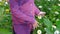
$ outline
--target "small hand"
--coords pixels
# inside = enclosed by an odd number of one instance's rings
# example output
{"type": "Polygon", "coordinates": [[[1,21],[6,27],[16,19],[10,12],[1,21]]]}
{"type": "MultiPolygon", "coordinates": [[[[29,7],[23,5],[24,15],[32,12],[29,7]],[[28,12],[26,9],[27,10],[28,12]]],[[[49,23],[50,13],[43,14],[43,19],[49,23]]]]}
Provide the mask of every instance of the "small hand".
{"type": "Polygon", "coordinates": [[[39,16],[43,16],[41,17],[45,16],[46,12],[41,12],[37,15],[39,16]]]}
{"type": "Polygon", "coordinates": [[[38,27],[38,22],[36,21],[33,25],[33,29],[34,29],[38,27]]]}

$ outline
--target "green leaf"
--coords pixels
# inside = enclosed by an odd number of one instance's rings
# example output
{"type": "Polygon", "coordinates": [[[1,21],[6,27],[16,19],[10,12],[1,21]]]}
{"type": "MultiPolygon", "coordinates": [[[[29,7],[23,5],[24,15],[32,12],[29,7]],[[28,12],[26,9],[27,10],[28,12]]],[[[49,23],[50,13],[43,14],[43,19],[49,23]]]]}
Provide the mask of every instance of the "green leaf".
{"type": "Polygon", "coordinates": [[[4,11],[4,7],[0,7],[0,15],[1,17],[4,11]]]}
{"type": "Polygon", "coordinates": [[[43,20],[44,24],[48,27],[52,27],[52,22],[47,18],[43,18],[43,20]]]}
{"type": "Polygon", "coordinates": [[[10,32],[6,29],[2,28],[0,28],[0,34],[12,34],[12,32],[10,32]]]}
{"type": "Polygon", "coordinates": [[[58,30],[60,31],[60,20],[58,21],[56,21],[56,25],[58,30]]]}

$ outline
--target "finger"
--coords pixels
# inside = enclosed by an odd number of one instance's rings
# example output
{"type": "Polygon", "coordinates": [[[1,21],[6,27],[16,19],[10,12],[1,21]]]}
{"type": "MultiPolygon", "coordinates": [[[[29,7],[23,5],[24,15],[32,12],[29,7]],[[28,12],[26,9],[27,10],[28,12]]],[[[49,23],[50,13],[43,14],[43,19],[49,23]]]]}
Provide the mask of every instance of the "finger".
{"type": "Polygon", "coordinates": [[[33,29],[35,29],[37,27],[33,25],[33,29]]]}
{"type": "Polygon", "coordinates": [[[41,12],[38,14],[46,14],[46,12],[41,12]]]}
{"type": "Polygon", "coordinates": [[[33,27],[34,31],[36,27],[33,27]]]}
{"type": "Polygon", "coordinates": [[[39,27],[39,25],[36,26],[39,27]]]}
{"type": "Polygon", "coordinates": [[[39,25],[37,23],[36,29],[39,25]]]}
{"type": "Polygon", "coordinates": [[[42,14],[39,16],[43,17],[46,15],[42,14]]]}
{"type": "Polygon", "coordinates": [[[37,27],[38,26],[34,26],[33,29],[36,29],[37,27]]]}

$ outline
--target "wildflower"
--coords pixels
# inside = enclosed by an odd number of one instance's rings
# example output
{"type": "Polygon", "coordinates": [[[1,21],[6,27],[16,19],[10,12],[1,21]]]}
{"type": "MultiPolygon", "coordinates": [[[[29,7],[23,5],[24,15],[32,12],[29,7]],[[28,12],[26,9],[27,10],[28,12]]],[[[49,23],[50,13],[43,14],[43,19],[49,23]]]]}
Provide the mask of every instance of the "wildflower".
{"type": "Polygon", "coordinates": [[[46,30],[46,28],[43,29],[46,30]]]}
{"type": "Polygon", "coordinates": [[[54,25],[51,26],[55,29],[56,29],[56,26],[54,25]]]}
{"type": "Polygon", "coordinates": [[[56,19],[56,21],[59,21],[59,19],[56,19]]]}
{"type": "Polygon", "coordinates": [[[60,33],[57,29],[54,33],[55,34],[60,34],[60,33]]]}
{"type": "Polygon", "coordinates": [[[39,8],[42,8],[42,6],[39,6],[39,8]]]}
{"type": "Polygon", "coordinates": [[[60,4],[57,5],[60,6],[60,4]]]}
{"type": "Polygon", "coordinates": [[[1,0],[0,0],[1,3],[3,1],[1,0]]]}
{"type": "Polygon", "coordinates": [[[9,13],[9,9],[4,10],[7,12],[5,13],[9,13]]]}
{"type": "Polygon", "coordinates": [[[50,10],[51,10],[51,8],[47,8],[50,10]]]}
{"type": "Polygon", "coordinates": [[[49,1],[51,0],[47,0],[49,1]]]}
{"type": "Polygon", "coordinates": [[[60,0],[59,0],[59,1],[60,1],[60,0]]]}
{"type": "Polygon", "coordinates": [[[42,19],[42,16],[38,16],[38,19],[42,19]]]}
{"type": "Polygon", "coordinates": [[[38,29],[37,34],[42,34],[42,32],[43,31],[39,30],[38,29]]]}
{"type": "Polygon", "coordinates": [[[8,4],[8,2],[5,2],[5,4],[8,4]]]}
{"type": "Polygon", "coordinates": [[[55,14],[59,14],[60,13],[56,11],[55,14]]]}

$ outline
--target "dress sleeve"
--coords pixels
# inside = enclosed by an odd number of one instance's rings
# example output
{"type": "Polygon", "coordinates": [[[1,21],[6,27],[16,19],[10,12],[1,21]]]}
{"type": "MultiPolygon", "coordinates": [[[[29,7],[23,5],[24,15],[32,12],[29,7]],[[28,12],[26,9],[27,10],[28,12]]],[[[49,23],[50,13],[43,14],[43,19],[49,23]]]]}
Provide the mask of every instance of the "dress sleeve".
{"type": "Polygon", "coordinates": [[[37,15],[41,12],[40,11],[35,5],[35,15],[37,15]]]}
{"type": "Polygon", "coordinates": [[[13,14],[16,18],[21,19],[28,22],[28,23],[32,23],[32,24],[36,22],[34,21],[36,21],[34,17],[27,16],[27,15],[22,12],[23,11],[18,10],[18,8],[12,10],[12,16],[13,14]]]}

